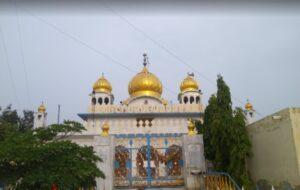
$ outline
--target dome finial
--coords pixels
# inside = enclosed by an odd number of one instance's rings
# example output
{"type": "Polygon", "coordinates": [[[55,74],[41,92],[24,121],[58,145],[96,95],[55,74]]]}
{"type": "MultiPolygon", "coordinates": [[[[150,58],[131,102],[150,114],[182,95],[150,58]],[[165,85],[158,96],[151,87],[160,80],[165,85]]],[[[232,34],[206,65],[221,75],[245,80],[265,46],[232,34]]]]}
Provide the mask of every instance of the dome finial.
{"type": "Polygon", "coordinates": [[[144,59],[143,57],[143,63],[144,67],[148,66],[146,65],[149,64],[148,59],[148,57],[146,53],[143,54],[144,59]]]}
{"type": "Polygon", "coordinates": [[[194,73],[192,72],[188,72],[187,74],[189,75],[187,76],[194,77],[194,73]]]}
{"type": "Polygon", "coordinates": [[[44,113],[46,110],[46,108],[43,102],[43,100],[41,104],[38,108],[38,112],[40,113],[44,113]]]}
{"type": "Polygon", "coordinates": [[[102,127],[102,131],[101,136],[108,136],[109,134],[109,124],[106,122],[105,122],[102,127]]]}
{"type": "Polygon", "coordinates": [[[136,97],[147,96],[159,98],[161,97],[162,91],[163,89],[161,81],[152,73],[148,71],[147,65],[149,64],[148,58],[146,52],[142,55],[144,56],[143,63],[144,66],[141,72],[140,72],[132,78],[128,86],[128,91],[131,97],[136,97]]]}
{"type": "Polygon", "coordinates": [[[252,111],[253,110],[253,106],[250,102],[248,98],[247,100],[247,103],[245,105],[245,109],[248,111],[252,111]]]}
{"type": "Polygon", "coordinates": [[[194,121],[191,119],[193,118],[189,118],[188,121],[188,135],[192,136],[197,134],[195,130],[196,128],[194,121]]]}

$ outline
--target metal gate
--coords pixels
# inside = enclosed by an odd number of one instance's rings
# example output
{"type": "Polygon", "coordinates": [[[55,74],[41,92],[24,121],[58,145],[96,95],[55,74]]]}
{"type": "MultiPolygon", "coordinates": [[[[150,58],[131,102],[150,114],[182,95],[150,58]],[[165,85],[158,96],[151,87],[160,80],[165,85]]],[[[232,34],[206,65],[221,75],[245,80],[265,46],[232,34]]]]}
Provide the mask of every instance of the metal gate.
{"type": "Polygon", "coordinates": [[[114,184],[115,188],[151,187],[169,187],[184,186],[183,167],[182,139],[181,134],[131,134],[129,135],[115,135],[115,145],[114,168],[114,184]]]}

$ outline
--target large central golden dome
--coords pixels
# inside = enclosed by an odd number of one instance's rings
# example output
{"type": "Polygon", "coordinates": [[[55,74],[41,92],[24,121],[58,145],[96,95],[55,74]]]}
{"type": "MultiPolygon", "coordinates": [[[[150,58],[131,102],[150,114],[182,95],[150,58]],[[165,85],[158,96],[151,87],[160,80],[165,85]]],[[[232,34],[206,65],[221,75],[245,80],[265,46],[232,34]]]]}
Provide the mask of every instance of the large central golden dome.
{"type": "Polygon", "coordinates": [[[128,90],[131,97],[149,96],[153,97],[160,98],[162,93],[162,84],[158,78],[153,74],[149,72],[145,63],[143,70],[135,76],[133,77],[128,86],[128,90]]]}

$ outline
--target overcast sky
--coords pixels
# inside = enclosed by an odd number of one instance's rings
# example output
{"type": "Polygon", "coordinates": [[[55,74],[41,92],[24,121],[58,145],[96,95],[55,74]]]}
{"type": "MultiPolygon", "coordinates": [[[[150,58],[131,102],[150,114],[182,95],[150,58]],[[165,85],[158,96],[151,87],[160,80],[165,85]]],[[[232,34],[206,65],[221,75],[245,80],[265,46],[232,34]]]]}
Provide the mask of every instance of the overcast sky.
{"type": "Polygon", "coordinates": [[[116,104],[128,97],[127,87],[130,80],[142,67],[142,54],[147,51],[150,63],[149,70],[159,77],[165,88],[163,94],[164,98],[176,103],[180,84],[185,77],[187,72],[194,72],[203,92],[203,101],[206,105],[209,97],[216,92],[215,81],[218,74],[222,75],[231,89],[234,106],[241,106],[240,101],[245,102],[249,98],[258,112],[263,116],[273,113],[287,107],[300,107],[300,19],[299,6],[279,6],[260,8],[239,9],[228,6],[211,6],[206,9],[199,7],[190,7],[191,11],[187,8],[183,11],[167,11],[155,9],[155,5],[149,7],[140,5],[127,11],[125,5],[107,4],[98,10],[80,11],[80,6],[74,11],[66,11],[58,6],[46,11],[31,5],[20,4],[14,5],[9,3],[0,9],[0,106],[4,107],[9,104],[13,104],[14,108],[20,110],[27,109],[36,110],[43,100],[46,106],[50,123],[56,121],[57,113],[57,105],[61,104],[61,118],[67,119],[81,120],[76,114],[86,112],[89,101],[89,94],[95,81],[100,77],[102,72],[112,85],[116,104]]]}

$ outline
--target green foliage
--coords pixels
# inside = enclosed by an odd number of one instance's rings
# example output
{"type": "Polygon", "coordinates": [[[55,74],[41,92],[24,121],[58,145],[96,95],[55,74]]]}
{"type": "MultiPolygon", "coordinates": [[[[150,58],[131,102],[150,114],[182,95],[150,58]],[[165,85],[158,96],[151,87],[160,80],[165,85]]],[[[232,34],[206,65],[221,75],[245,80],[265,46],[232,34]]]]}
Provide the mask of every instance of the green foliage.
{"type": "Polygon", "coordinates": [[[288,181],[284,181],[280,183],[278,189],[281,190],[293,190],[293,189],[291,185],[288,181]]]}
{"type": "Polygon", "coordinates": [[[204,147],[205,157],[209,160],[213,161],[214,165],[217,165],[216,154],[217,150],[222,144],[218,145],[218,141],[221,135],[218,135],[219,122],[217,114],[219,113],[218,111],[219,107],[218,109],[217,99],[215,95],[212,95],[209,100],[209,103],[205,110],[204,117],[204,121],[203,125],[204,131],[203,136],[205,145],[204,147]]]}
{"type": "Polygon", "coordinates": [[[251,182],[249,178],[248,174],[246,170],[246,157],[249,157],[251,154],[251,142],[248,135],[246,128],[246,119],[244,113],[244,111],[240,108],[236,108],[234,112],[233,133],[232,143],[230,155],[231,157],[231,161],[229,166],[229,170],[231,174],[237,178],[242,183],[246,186],[246,187],[250,185],[251,182]]]}
{"type": "Polygon", "coordinates": [[[20,121],[20,119],[16,110],[12,110],[12,106],[10,105],[6,107],[2,112],[0,116],[0,122],[5,122],[7,123],[19,125],[20,121]]]}
{"type": "Polygon", "coordinates": [[[23,117],[18,116],[18,114],[16,110],[13,110],[11,105],[9,105],[3,110],[0,116],[0,123],[7,123],[13,125],[14,125],[19,129],[17,130],[24,131],[29,130],[33,128],[33,122],[34,118],[33,111],[28,110],[24,110],[23,113],[23,117]]]}
{"type": "Polygon", "coordinates": [[[34,115],[33,111],[28,110],[24,110],[23,112],[23,116],[24,117],[20,118],[20,130],[23,131],[29,130],[33,128],[34,115]]]}
{"type": "Polygon", "coordinates": [[[259,190],[271,190],[272,185],[269,183],[269,181],[263,179],[259,180],[256,184],[256,185],[259,190]]]}
{"type": "Polygon", "coordinates": [[[229,88],[221,76],[218,76],[217,83],[218,90],[216,95],[212,95],[209,100],[209,104],[206,108],[204,115],[203,132],[205,157],[213,163],[215,170],[228,172],[238,183],[244,186],[250,186],[250,179],[246,170],[246,157],[250,155],[251,145],[246,129],[246,119],[243,110],[240,108],[236,108],[233,112],[230,90],[229,88]]]}
{"type": "Polygon", "coordinates": [[[34,130],[20,130],[20,120],[18,120],[14,111],[10,112],[6,111],[0,117],[0,181],[10,185],[17,190],[49,190],[52,184],[56,184],[60,190],[69,189],[75,189],[79,187],[84,187],[95,186],[96,183],[95,178],[99,177],[104,178],[104,174],[97,168],[97,163],[102,161],[95,153],[92,147],[84,146],[82,147],[66,139],[71,134],[80,132],[85,129],[81,124],[73,121],[66,121],[60,125],[52,125],[46,128],[41,128],[34,130]]]}
{"type": "Polygon", "coordinates": [[[203,134],[204,131],[202,122],[198,120],[193,121],[195,122],[196,129],[198,134],[203,134]]]}

